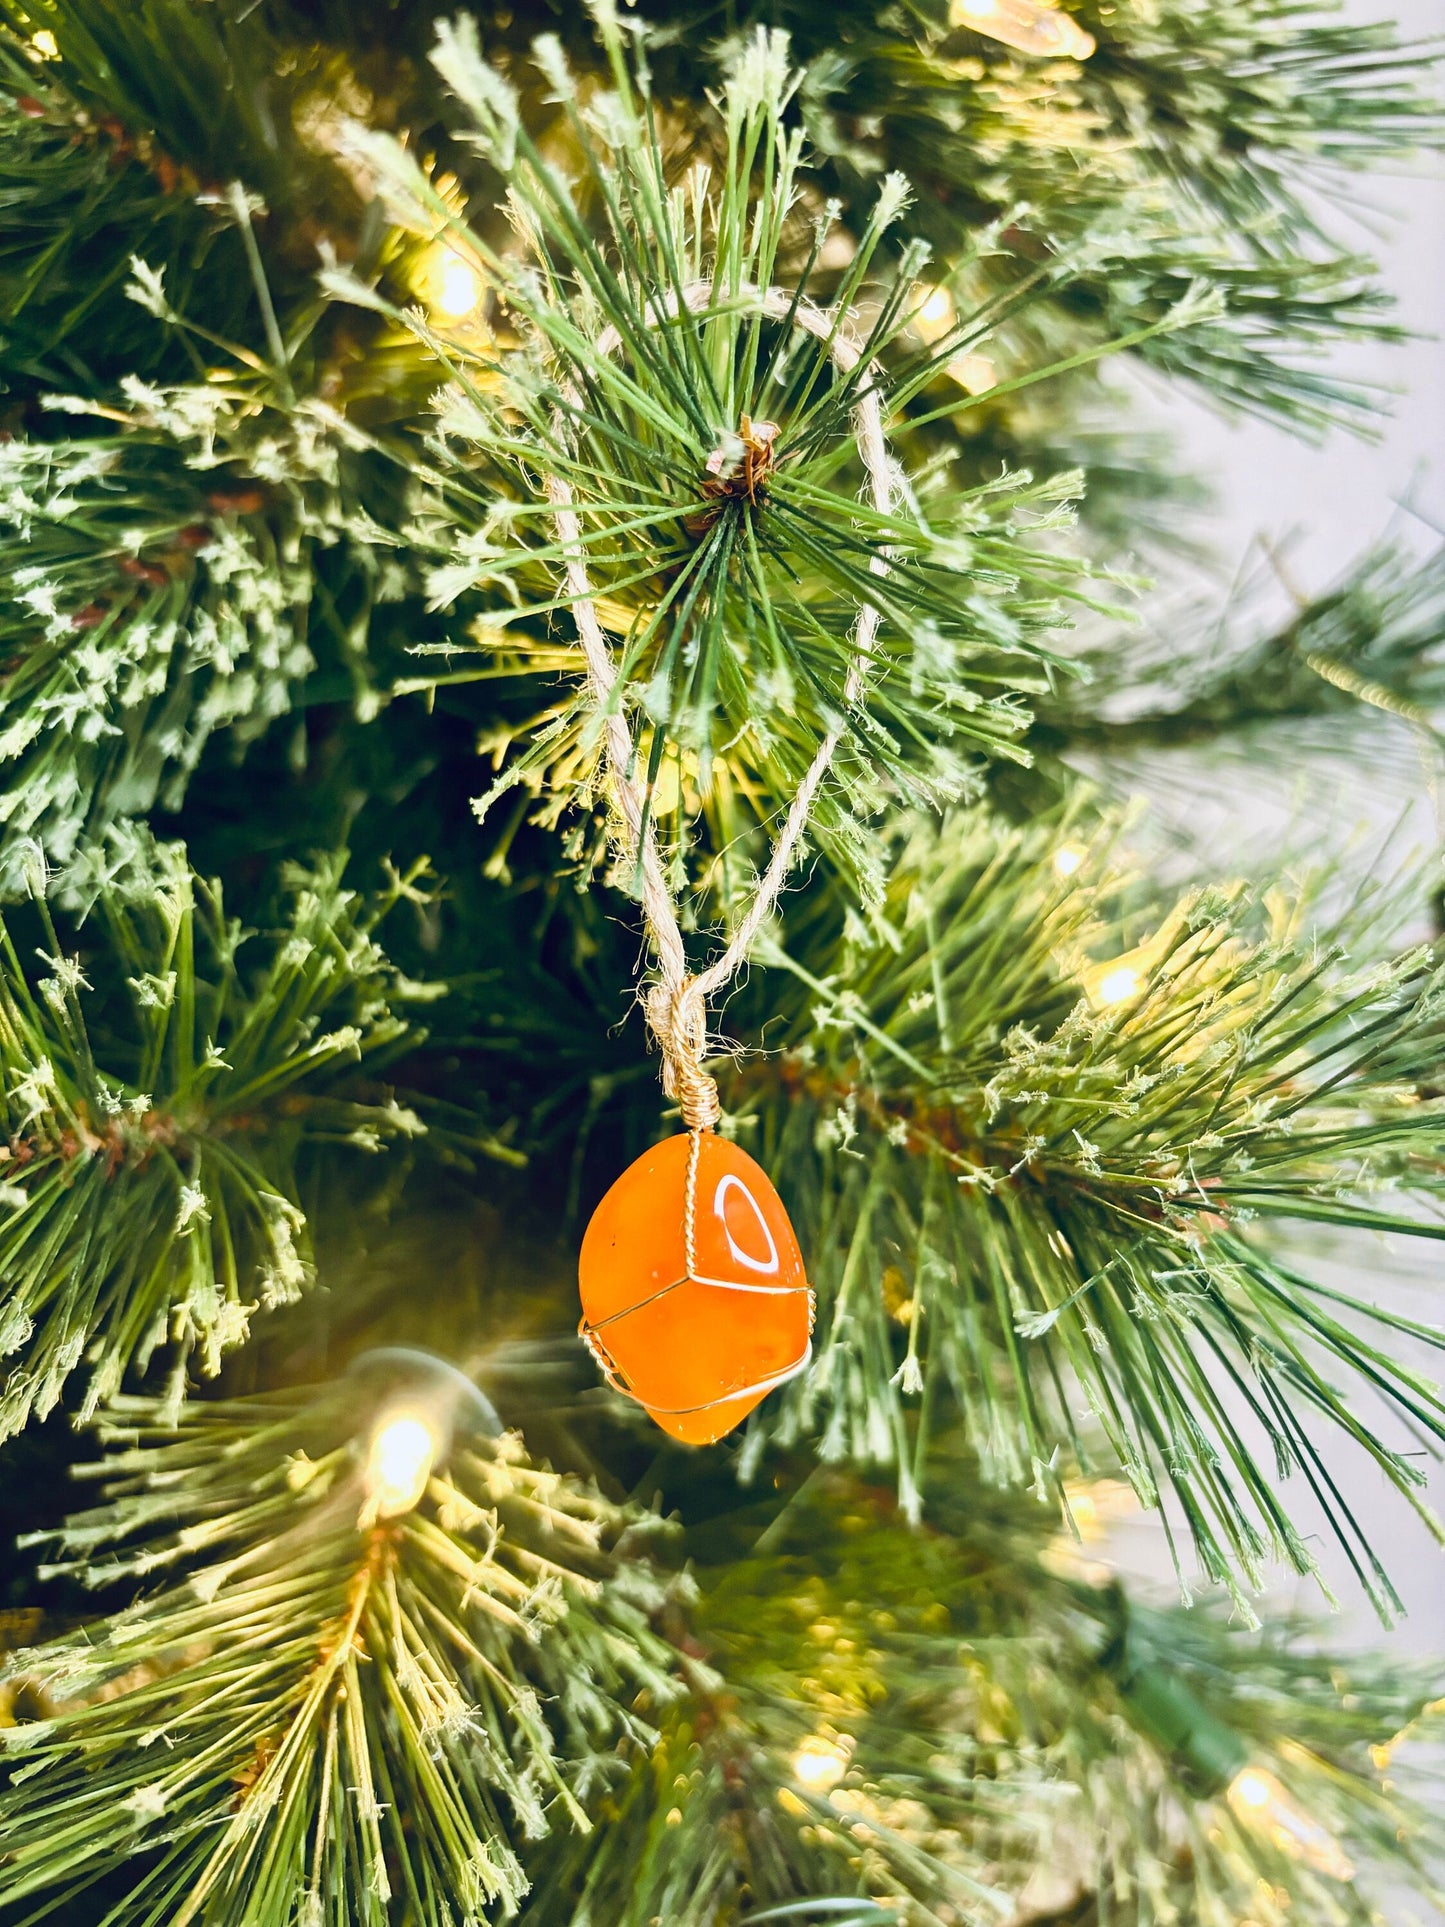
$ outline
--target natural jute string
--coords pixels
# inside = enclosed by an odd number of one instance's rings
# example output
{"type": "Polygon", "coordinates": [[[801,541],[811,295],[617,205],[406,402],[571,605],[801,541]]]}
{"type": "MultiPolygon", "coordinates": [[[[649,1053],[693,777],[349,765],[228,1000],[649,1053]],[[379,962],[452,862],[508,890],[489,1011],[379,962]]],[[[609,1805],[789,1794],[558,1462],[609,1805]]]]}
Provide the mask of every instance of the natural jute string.
{"type": "MultiPolygon", "coordinates": [[[[546,482],[560,544],[566,555],[566,579],[592,691],[603,720],[604,752],[620,814],[626,853],[640,877],[642,910],[657,960],[657,975],[646,997],[647,1018],[662,1054],[664,1091],[679,1102],[683,1123],[691,1133],[713,1128],[720,1114],[717,1085],[702,1067],[707,1051],[707,1003],[743,963],[782,890],[816,797],[845,729],[841,719],[827,730],[792,802],[752,902],[723,951],[701,973],[690,975],[683,937],[636,766],[634,744],[623,704],[616,694],[616,666],[596,609],[575,502],[566,480],[554,475],[546,482]]],[[[855,368],[862,352],[827,312],[774,288],[760,290],[744,283],[736,298],[757,300],[767,318],[794,323],[829,345],[831,359],[845,376],[855,368]]],[[[867,473],[873,506],[880,514],[890,513],[895,495],[877,385],[865,387],[852,412],[859,451],[867,473]]],[[[844,694],[845,709],[857,701],[879,628],[879,611],[869,603],[860,607],[844,694]]],[[[681,299],[690,312],[705,311],[712,297],[712,282],[702,281],[684,287],[681,299]]],[[[601,352],[611,354],[621,345],[616,330],[609,327],[598,340],[601,352]]],[[[882,553],[869,562],[873,574],[888,573],[882,553]]],[[[676,301],[660,304],[663,319],[676,310],[676,301]]]]}

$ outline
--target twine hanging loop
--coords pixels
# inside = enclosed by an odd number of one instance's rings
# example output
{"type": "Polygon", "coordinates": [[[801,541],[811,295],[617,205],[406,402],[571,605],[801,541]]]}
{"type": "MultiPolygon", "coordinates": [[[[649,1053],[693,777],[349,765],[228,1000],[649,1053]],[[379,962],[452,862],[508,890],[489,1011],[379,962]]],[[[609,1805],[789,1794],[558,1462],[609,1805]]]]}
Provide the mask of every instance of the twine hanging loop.
{"type": "MultiPolygon", "coordinates": [[[[845,726],[840,720],[827,729],[792,801],[755,895],[724,950],[697,976],[690,974],[676,907],[636,769],[635,746],[617,683],[616,665],[597,611],[575,499],[565,478],[551,473],[545,483],[565,561],[566,580],[590,684],[602,723],[602,738],[625,848],[638,876],[643,913],[656,961],[656,976],[645,997],[648,1022],[663,1057],[663,1090],[679,1103],[685,1129],[694,1134],[715,1128],[722,1111],[716,1082],[703,1068],[707,1050],[707,1002],[739,969],[784,887],[788,872],[845,726]]],[[[867,474],[872,505],[881,514],[890,514],[895,500],[894,472],[883,429],[879,371],[871,368],[851,413],[858,447],[867,474]]],[[[770,319],[785,320],[826,343],[831,360],[844,375],[855,369],[862,352],[830,313],[780,289],[744,286],[732,295],[753,299],[770,319]]],[[[843,694],[847,709],[858,701],[881,621],[877,607],[863,602],[853,632],[853,652],[843,694]]],[[[774,461],[775,424],[743,423],[748,497],[754,500],[774,461]]],[[[681,305],[691,312],[705,312],[713,296],[712,282],[699,280],[681,290],[681,305]]],[[[622,339],[611,326],[597,338],[603,354],[616,353],[622,339]]],[[[672,297],[659,300],[656,321],[668,318],[680,304],[672,297]]],[[[887,574],[885,551],[870,558],[871,574],[887,574]]],[[[704,483],[710,501],[719,489],[704,483]]]]}
{"type": "Polygon", "coordinates": [[[647,994],[646,1007],[649,1026],[659,1045],[663,1060],[662,1082],[665,1093],[678,1102],[684,1127],[691,1132],[714,1129],[721,1113],[718,1085],[703,1067],[707,1052],[707,1015],[705,998],[697,978],[688,975],[677,988],[662,980],[655,981],[647,994]]]}

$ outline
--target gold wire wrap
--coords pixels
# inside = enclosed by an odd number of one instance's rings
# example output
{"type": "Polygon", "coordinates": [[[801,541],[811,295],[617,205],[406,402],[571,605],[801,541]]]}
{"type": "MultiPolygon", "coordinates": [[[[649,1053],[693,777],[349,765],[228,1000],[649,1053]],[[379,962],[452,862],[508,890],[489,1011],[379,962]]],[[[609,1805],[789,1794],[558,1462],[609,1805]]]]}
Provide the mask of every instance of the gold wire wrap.
{"type": "MultiPolygon", "coordinates": [[[[811,1286],[773,1286],[712,1278],[698,1274],[696,1256],[696,1192],[703,1131],[712,1125],[690,1126],[690,1145],[684,1197],[684,1275],[635,1303],[594,1322],[584,1315],[577,1330],[610,1388],[635,1402],[642,1402],[600,1337],[602,1331],[653,1305],[689,1282],[712,1288],[775,1297],[806,1292],[808,1307],[808,1342],[800,1359],[784,1370],[689,1407],[663,1407],[647,1402],[647,1410],[670,1417],[687,1417],[713,1410],[736,1400],[770,1391],[799,1375],[811,1364],[816,1313],[816,1294],[811,1286]]],[[[716,1103],[716,1088],[710,1078],[705,1079],[716,1103]]]]}

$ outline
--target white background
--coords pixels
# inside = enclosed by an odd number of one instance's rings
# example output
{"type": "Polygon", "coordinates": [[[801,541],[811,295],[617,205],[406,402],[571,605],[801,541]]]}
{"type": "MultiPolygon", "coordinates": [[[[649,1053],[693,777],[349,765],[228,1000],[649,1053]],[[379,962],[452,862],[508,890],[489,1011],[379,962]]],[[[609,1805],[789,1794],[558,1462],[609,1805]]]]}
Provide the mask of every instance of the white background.
{"type": "MultiPolygon", "coordinates": [[[[1208,580],[1217,599],[1240,574],[1266,575],[1262,543],[1285,552],[1291,581],[1307,593],[1324,589],[1382,534],[1393,530],[1423,554],[1445,537],[1445,350],[1437,337],[1445,332],[1445,169],[1437,157],[1406,177],[1359,179],[1349,203],[1335,202],[1335,225],[1349,245],[1374,254],[1399,305],[1398,318],[1421,337],[1403,346],[1356,348],[1336,357],[1336,366],[1395,391],[1373,444],[1341,432],[1314,448],[1254,422],[1228,422],[1183,390],[1144,383],[1143,410],[1173,433],[1183,466],[1211,482],[1217,499],[1201,529],[1214,554],[1208,580]]],[[[1368,865],[1382,827],[1406,812],[1405,843],[1430,852],[1440,847],[1440,806],[1406,730],[1384,737],[1378,760],[1300,758],[1290,771],[1291,803],[1281,812],[1282,763],[1252,770],[1246,762],[1163,775],[1156,762],[1145,785],[1156,816],[1174,813],[1213,872],[1227,875],[1242,853],[1289,845],[1291,835],[1319,850],[1322,837],[1368,865]]],[[[1346,1442],[1312,1427],[1408,1606],[1408,1619],[1383,1636],[1339,1552],[1320,1538],[1321,1562],[1343,1603],[1337,1634],[1343,1642],[1390,1641],[1402,1650],[1439,1654],[1445,1693],[1445,1556],[1407,1505],[1346,1442]]],[[[1398,1252],[1364,1239],[1341,1259],[1344,1281],[1365,1296],[1381,1296],[1422,1318],[1445,1325],[1445,1243],[1398,1252]]],[[[1140,1577],[1163,1582],[1170,1569],[1154,1520],[1128,1519],[1110,1535],[1109,1556],[1140,1577]]],[[[1445,0],[1402,0],[1394,14],[1407,38],[1445,35],[1445,0]]],[[[1317,1589],[1280,1574],[1273,1611],[1293,1600],[1312,1610],[1323,1606],[1317,1589]]],[[[1302,1522],[1318,1517],[1298,1476],[1289,1499],[1302,1522]]],[[[1349,0],[1353,17],[1373,20],[1388,10],[1387,0],[1349,0]]],[[[1436,1466],[1430,1480],[1436,1510],[1445,1511],[1445,1469],[1436,1466]]],[[[1445,1354],[1419,1360],[1434,1378],[1445,1377],[1445,1354]]],[[[1168,620],[1171,601],[1161,592],[1152,605],[1158,620],[1168,620]]]]}

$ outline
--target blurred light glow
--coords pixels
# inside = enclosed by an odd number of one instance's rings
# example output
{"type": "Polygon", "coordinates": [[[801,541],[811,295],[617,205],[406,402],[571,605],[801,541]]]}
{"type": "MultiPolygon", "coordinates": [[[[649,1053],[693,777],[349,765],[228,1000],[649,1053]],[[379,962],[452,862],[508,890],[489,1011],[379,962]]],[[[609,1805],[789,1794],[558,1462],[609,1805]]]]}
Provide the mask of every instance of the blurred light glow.
{"type": "Polygon", "coordinates": [[[800,1785],[813,1792],[828,1792],[840,1782],[847,1768],[848,1753],[843,1744],[829,1736],[813,1735],[803,1741],[792,1761],[793,1775],[800,1785]]]}
{"type": "Polygon", "coordinates": [[[911,327],[926,342],[931,343],[946,335],[955,325],[955,307],[948,290],[942,287],[920,288],[915,291],[920,303],[911,316],[911,327]]]}
{"type": "Polygon", "coordinates": [[[1278,1850],[1327,1877],[1343,1882],[1351,1880],[1355,1869],[1328,1828],[1309,1814],[1268,1770],[1252,1765],[1243,1768],[1230,1784],[1225,1798],[1240,1823],[1269,1838],[1278,1850]]]}
{"type": "Polygon", "coordinates": [[[1086,1543],[1097,1542],[1105,1538],[1111,1526],[1123,1519],[1135,1516],[1140,1508],[1136,1493],[1125,1481],[1103,1478],[1090,1480],[1068,1480],[1064,1486],[1065,1501],[1081,1540],[1086,1543]]]}
{"type": "Polygon", "coordinates": [[[425,1491],[440,1444],[436,1433],[423,1417],[412,1411],[400,1411],[384,1416],[373,1433],[366,1466],[367,1514],[371,1520],[398,1517],[413,1509],[425,1491]]]}
{"type": "Polygon", "coordinates": [[[946,365],[946,373],[969,394],[975,396],[985,394],[997,384],[997,371],[994,363],[988,356],[970,353],[954,357],[946,365]]]}
{"type": "Polygon", "coordinates": [[[934,325],[947,323],[951,317],[952,305],[948,292],[941,288],[935,288],[922,305],[919,318],[925,323],[934,325]]]}
{"type": "Polygon", "coordinates": [[[1055,853],[1053,859],[1053,868],[1060,877],[1068,877],[1077,873],[1084,861],[1084,851],[1074,845],[1063,845],[1055,853]]]}
{"type": "Polygon", "coordinates": [[[59,57],[59,48],[54,34],[48,29],[40,29],[32,37],[30,44],[35,53],[42,59],[53,60],[59,57]]]}
{"type": "Polygon", "coordinates": [[[436,305],[440,312],[450,318],[460,318],[473,312],[480,303],[482,290],[481,279],[474,269],[457,257],[451,256],[442,266],[436,305]]]}
{"type": "Polygon", "coordinates": [[[968,27],[1026,54],[1044,57],[1087,59],[1097,46],[1092,36],[1077,23],[1070,14],[1053,5],[1040,4],[1040,0],[954,0],[950,13],[950,25],[968,27]]]}
{"type": "Polygon", "coordinates": [[[1127,965],[1120,965],[1106,971],[1098,980],[1097,1001],[1102,1005],[1113,1006],[1125,1003],[1135,996],[1140,987],[1140,975],[1135,969],[1127,965]]]}
{"type": "Polygon", "coordinates": [[[477,267],[446,239],[438,238],[429,244],[417,258],[411,273],[412,285],[419,299],[439,319],[451,323],[472,322],[478,317],[485,295],[484,280],[477,267]]]}

